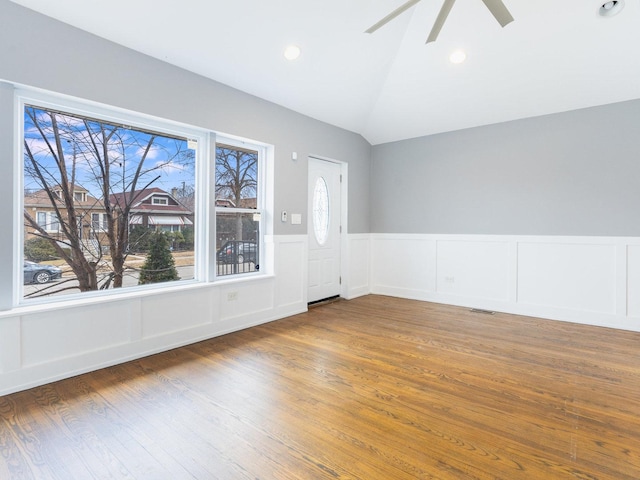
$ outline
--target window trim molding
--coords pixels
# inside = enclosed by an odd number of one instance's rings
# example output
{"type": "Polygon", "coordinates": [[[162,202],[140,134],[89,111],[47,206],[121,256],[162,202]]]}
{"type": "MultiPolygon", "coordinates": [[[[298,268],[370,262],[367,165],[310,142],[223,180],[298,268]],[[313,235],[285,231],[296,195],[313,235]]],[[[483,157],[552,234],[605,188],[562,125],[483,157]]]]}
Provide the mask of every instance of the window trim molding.
{"type": "Polygon", "coordinates": [[[171,292],[223,286],[229,284],[273,280],[275,261],[272,240],[274,228],[275,145],[226,133],[221,135],[211,129],[156,116],[6,80],[0,79],[0,122],[6,134],[0,141],[0,153],[15,160],[8,167],[0,195],[4,201],[0,207],[11,222],[13,235],[1,241],[5,248],[0,251],[0,257],[10,266],[0,278],[0,319],[10,316],[76,307],[103,302],[126,301],[171,292]],[[199,260],[194,266],[194,279],[181,281],[170,285],[147,286],[131,289],[118,289],[107,292],[87,292],[70,295],[23,301],[22,269],[24,233],[23,222],[23,131],[24,103],[32,103],[44,108],[63,107],[64,111],[78,115],[88,112],[91,117],[112,121],[119,119],[138,128],[151,127],[154,131],[169,134],[178,132],[184,137],[184,131],[193,132],[190,136],[198,141],[195,179],[196,231],[197,242],[194,252],[199,260]],[[215,234],[215,195],[209,191],[215,189],[215,147],[218,134],[222,143],[233,145],[251,144],[262,149],[262,202],[261,233],[264,256],[261,260],[260,271],[250,275],[237,275],[232,278],[215,278],[216,267],[215,234]]]}
{"type": "Polygon", "coordinates": [[[215,137],[215,141],[211,143],[212,197],[211,202],[213,206],[212,234],[213,256],[211,264],[210,277],[214,283],[218,284],[238,280],[269,275],[273,275],[274,260],[271,255],[265,255],[265,236],[272,235],[273,229],[272,215],[273,209],[273,155],[274,151],[273,146],[263,143],[233,136],[220,134],[215,137]],[[260,213],[258,250],[261,256],[260,261],[260,270],[227,275],[217,275],[216,243],[217,235],[215,229],[218,211],[224,212],[251,213],[260,213]],[[216,176],[216,152],[218,144],[245,150],[258,151],[258,165],[256,205],[256,209],[233,207],[217,207],[215,195],[216,176]]]}
{"type": "Polygon", "coordinates": [[[13,118],[13,135],[14,169],[12,190],[14,199],[13,208],[13,236],[11,280],[13,286],[10,291],[0,292],[0,310],[7,309],[12,310],[26,307],[81,303],[98,298],[125,297],[157,290],[180,289],[186,286],[194,286],[210,281],[202,265],[207,256],[206,248],[208,237],[206,229],[197,225],[206,225],[206,203],[198,198],[207,187],[207,180],[210,167],[208,159],[210,131],[195,126],[103,104],[16,84],[7,83],[13,87],[13,111],[9,113],[13,118]],[[165,284],[144,285],[127,288],[93,292],[80,292],[66,295],[46,297],[35,299],[24,299],[24,286],[21,281],[22,271],[24,236],[24,221],[22,212],[24,208],[24,152],[23,148],[24,128],[24,109],[26,105],[34,105],[39,108],[55,110],[74,115],[84,116],[141,130],[145,130],[196,141],[197,145],[195,163],[194,183],[196,187],[195,216],[196,224],[194,256],[198,261],[194,262],[194,279],[178,280],[169,285],[165,284]]]}

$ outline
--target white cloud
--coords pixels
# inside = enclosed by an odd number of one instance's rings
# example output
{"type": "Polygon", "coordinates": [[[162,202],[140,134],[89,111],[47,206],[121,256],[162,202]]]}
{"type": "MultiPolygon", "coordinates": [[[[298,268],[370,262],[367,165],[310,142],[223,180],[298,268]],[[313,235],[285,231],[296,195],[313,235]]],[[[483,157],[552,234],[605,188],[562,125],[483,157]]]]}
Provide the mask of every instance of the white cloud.
{"type": "Polygon", "coordinates": [[[186,166],[173,162],[168,162],[160,161],[155,163],[155,168],[160,170],[168,174],[174,173],[178,173],[182,172],[186,170],[186,166]]]}
{"type": "MultiPolygon", "coordinates": [[[[146,159],[151,160],[157,159],[160,155],[162,153],[162,149],[157,146],[153,145],[152,145],[146,157],[146,159]]],[[[139,147],[136,152],[136,156],[141,159],[144,154],[146,149],[146,145],[145,147],[139,147]]]]}

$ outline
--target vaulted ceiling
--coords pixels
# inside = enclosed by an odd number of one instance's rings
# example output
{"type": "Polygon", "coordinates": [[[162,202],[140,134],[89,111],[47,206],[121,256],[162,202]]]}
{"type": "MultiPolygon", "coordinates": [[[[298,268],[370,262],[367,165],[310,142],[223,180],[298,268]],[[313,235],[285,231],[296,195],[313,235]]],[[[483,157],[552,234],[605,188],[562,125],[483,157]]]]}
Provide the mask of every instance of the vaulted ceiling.
{"type": "Polygon", "coordinates": [[[407,0],[398,0],[64,0],[13,0],[14,2],[120,44],[323,121],[362,134],[372,145],[381,143],[527,117],[640,98],[640,0],[624,0],[624,7],[616,16],[604,17],[597,13],[604,0],[503,0],[515,20],[502,29],[481,0],[457,0],[436,42],[424,45],[443,0],[422,0],[375,33],[366,35],[365,30],[407,0]],[[289,43],[300,47],[302,55],[295,61],[287,61],[282,54],[289,43]],[[463,64],[451,64],[448,57],[455,49],[464,49],[468,58],[463,64]]]}

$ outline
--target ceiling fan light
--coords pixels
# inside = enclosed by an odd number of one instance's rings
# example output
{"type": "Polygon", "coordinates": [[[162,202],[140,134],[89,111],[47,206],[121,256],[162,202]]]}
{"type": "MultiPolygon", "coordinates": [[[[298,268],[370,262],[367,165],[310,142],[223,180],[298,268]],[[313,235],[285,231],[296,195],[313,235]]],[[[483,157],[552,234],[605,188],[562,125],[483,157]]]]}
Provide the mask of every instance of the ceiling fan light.
{"type": "Polygon", "coordinates": [[[624,5],[624,0],[612,0],[604,2],[598,9],[598,14],[603,17],[611,17],[616,15],[623,9],[624,5]]]}
{"type": "Polygon", "coordinates": [[[450,62],[454,64],[459,64],[463,63],[466,59],[467,55],[466,54],[463,50],[457,50],[453,52],[452,52],[449,57],[450,62]]]}

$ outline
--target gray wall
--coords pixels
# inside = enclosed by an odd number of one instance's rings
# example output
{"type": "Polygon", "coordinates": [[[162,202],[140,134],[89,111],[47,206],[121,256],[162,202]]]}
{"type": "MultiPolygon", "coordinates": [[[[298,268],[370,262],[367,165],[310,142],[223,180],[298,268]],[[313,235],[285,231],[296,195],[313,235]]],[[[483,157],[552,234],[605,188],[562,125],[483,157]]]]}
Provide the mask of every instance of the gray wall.
{"type": "MultiPolygon", "coordinates": [[[[349,232],[580,235],[640,235],[640,100],[493,125],[371,147],[361,136],[331,126],[99,38],[33,12],[5,0],[0,0],[0,78],[260,141],[275,145],[275,210],[306,213],[307,155],[317,155],[349,162],[349,232]],[[300,161],[290,161],[291,151],[297,151],[300,161]]],[[[298,227],[276,221],[274,234],[306,234],[306,221],[298,227]]]]}
{"type": "Polygon", "coordinates": [[[424,233],[640,236],[640,100],[621,103],[464,130],[375,146],[372,150],[371,213],[371,231],[381,233],[424,233]]]}
{"type": "MultiPolygon", "coordinates": [[[[349,233],[365,233],[369,231],[369,195],[370,145],[359,135],[331,126],[112,43],[4,0],[0,0],[0,79],[24,84],[128,109],[275,145],[275,211],[302,212],[306,220],[307,191],[307,156],[313,154],[349,163],[349,233]],[[291,162],[291,151],[298,152],[298,162],[291,162]]],[[[306,234],[306,221],[298,226],[280,223],[276,214],[274,234],[306,234]]],[[[4,162],[12,160],[5,157],[4,162]]]]}

